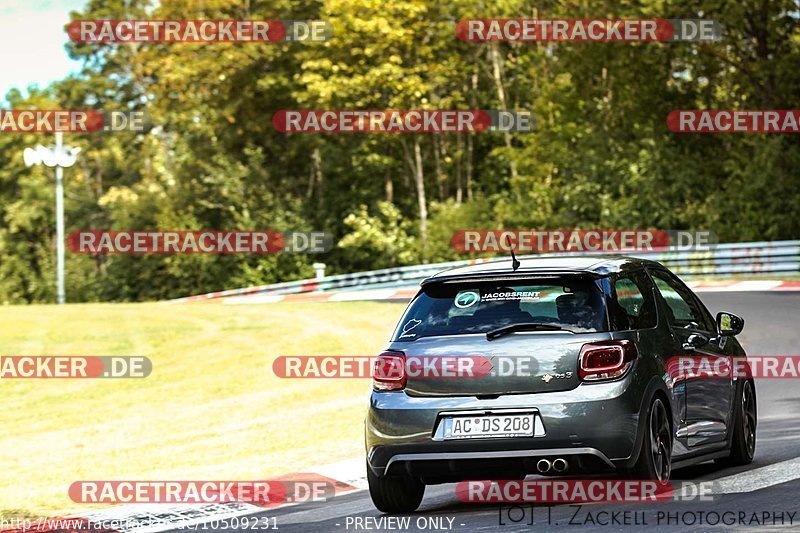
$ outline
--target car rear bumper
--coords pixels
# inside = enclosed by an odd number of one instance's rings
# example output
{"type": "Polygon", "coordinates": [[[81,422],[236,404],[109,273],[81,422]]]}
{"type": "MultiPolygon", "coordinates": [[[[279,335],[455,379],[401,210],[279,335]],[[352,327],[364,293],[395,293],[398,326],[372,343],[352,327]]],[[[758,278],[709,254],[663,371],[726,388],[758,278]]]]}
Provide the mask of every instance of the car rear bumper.
{"type": "Polygon", "coordinates": [[[592,472],[627,466],[636,458],[641,402],[641,386],[635,383],[635,372],[620,380],[607,383],[582,384],[570,391],[545,393],[506,395],[491,399],[471,397],[413,397],[403,392],[373,392],[366,422],[366,441],[368,464],[375,474],[380,475],[404,472],[418,477],[449,481],[485,475],[513,475],[536,472],[536,463],[541,459],[565,458],[570,465],[569,472],[592,472]],[[544,426],[544,436],[443,441],[433,438],[444,413],[471,411],[501,412],[521,409],[538,413],[544,426]]]}
{"type": "Polygon", "coordinates": [[[429,484],[461,481],[467,479],[511,479],[533,473],[542,473],[537,466],[544,459],[550,474],[563,475],[579,472],[600,472],[612,470],[616,467],[602,452],[593,448],[581,447],[564,449],[542,449],[503,451],[416,453],[393,455],[383,470],[382,475],[404,474],[419,478],[429,484]],[[552,467],[558,459],[564,459],[565,469],[557,471],[552,467]]]}

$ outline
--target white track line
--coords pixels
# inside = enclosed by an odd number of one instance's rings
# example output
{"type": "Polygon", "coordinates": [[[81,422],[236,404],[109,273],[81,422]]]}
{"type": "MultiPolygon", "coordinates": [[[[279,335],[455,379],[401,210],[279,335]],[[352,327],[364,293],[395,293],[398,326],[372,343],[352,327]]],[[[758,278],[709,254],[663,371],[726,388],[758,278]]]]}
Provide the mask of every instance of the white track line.
{"type": "Polygon", "coordinates": [[[313,472],[332,479],[346,483],[359,489],[367,489],[366,474],[366,463],[364,457],[358,457],[349,459],[311,469],[313,472]]]}
{"type": "Polygon", "coordinates": [[[800,479],[800,457],[788,460],[713,480],[714,494],[734,494],[751,492],[794,480],[800,479]]]}
{"type": "Polygon", "coordinates": [[[333,302],[338,301],[350,301],[373,300],[383,300],[393,298],[398,291],[398,289],[391,288],[389,289],[371,289],[360,291],[336,292],[331,295],[328,300],[333,302]]]}
{"type": "MultiPolygon", "coordinates": [[[[216,519],[255,514],[270,510],[248,504],[235,503],[229,504],[186,505],[123,505],[87,513],[82,516],[92,521],[114,519],[128,522],[128,527],[120,527],[120,531],[131,531],[137,533],[153,533],[203,523],[216,519]]],[[[713,482],[713,495],[748,493],[795,480],[800,478],[800,456],[788,460],[716,479],[704,480],[713,482]]],[[[316,473],[353,485],[359,489],[347,493],[360,492],[366,488],[365,464],[362,456],[314,468],[316,473]]],[[[300,518],[307,520],[316,515],[316,520],[338,516],[343,510],[334,505],[323,508],[311,509],[300,508],[282,517],[294,523],[300,518]]],[[[370,502],[358,500],[345,505],[350,512],[362,512],[373,507],[370,502]]]]}
{"type": "MultiPolygon", "coordinates": [[[[87,519],[91,522],[100,522],[104,520],[114,520],[120,525],[114,529],[125,533],[152,533],[195,526],[210,521],[242,517],[280,508],[299,505],[295,503],[284,504],[278,507],[266,508],[246,503],[234,503],[186,504],[135,504],[119,505],[91,512],[71,515],[87,519]]],[[[366,465],[363,456],[309,468],[309,472],[351,485],[358,488],[343,494],[358,492],[367,489],[366,476],[366,465]]],[[[362,502],[362,505],[373,505],[362,502]]],[[[255,519],[250,521],[251,526],[255,519]]]]}
{"type": "Polygon", "coordinates": [[[264,294],[254,294],[256,295],[244,296],[235,296],[222,298],[221,300],[223,304],[243,304],[277,303],[283,301],[284,297],[283,295],[264,294]]]}

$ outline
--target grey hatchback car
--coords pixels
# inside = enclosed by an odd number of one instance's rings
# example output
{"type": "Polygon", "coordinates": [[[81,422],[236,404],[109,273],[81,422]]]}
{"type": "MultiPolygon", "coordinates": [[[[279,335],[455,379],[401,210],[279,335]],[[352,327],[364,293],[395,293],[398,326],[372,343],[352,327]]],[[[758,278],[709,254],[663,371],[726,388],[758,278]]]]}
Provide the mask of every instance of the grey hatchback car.
{"type": "Polygon", "coordinates": [[[619,256],[572,257],[526,259],[512,267],[504,261],[447,270],[425,280],[401,319],[386,350],[377,357],[366,427],[367,475],[371,497],[377,509],[390,513],[414,511],[422,501],[426,485],[470,480],[519,479],[528,475],[623,473],[642,479],[668,480],[672,469],[710,460],[730,466],[752,462],[756,435],[756,400],[753,379],[676,373],[669,369],[672,357],[739,358],[746,356],[736,337],[745,323],[736,315],[722,312],[713,318],[699,298],[678,278],[658,262],[619,256]],[[476,377],[404,371],[408,358],[443,357],[482,358],[492,369],[476,377]],[[400,372],[380,372],[380,367],[399,366],[400,372]]]}

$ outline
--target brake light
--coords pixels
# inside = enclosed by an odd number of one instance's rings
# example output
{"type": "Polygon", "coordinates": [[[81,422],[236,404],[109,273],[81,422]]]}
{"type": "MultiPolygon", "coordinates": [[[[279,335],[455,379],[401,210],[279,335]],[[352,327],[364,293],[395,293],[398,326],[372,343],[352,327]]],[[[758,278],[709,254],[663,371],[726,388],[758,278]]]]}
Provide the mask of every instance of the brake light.
{"type": "Polygon", "coordinates": [[[635,343],[626,340],[584,344],[580,351],[579,376],[582,381],[600,381],[618,378],[626,373],[638,356],[638,352],[635,343]]]}
{"type": "Polygon", "coordinates": [[[378,355],[373,367],[373,389],[377,391],[388,391],[403,390],[406,385],[405,353],[398,351],[387,350],[378,355]]]}

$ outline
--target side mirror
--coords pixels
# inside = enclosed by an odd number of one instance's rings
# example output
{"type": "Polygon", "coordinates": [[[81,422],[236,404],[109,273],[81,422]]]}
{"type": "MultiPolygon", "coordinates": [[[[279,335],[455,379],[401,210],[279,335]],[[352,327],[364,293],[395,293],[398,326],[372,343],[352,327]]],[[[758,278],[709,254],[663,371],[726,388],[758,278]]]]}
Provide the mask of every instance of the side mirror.
{"type": "Polygon", "coordinates": [[[734,336],[738,335],[743,330],[744,324],[744,320],[740,317],[731,313],[721,312],[716,315],[717,328],[718,332],[721,337],[734,336]]]}
{"type": "Polygon", "coordinates": [[[683,349],[689,352],[695,351],[697,349],[707,344],[711,340],[704,335],[695,333],[696,334],[691,334],[683,344],[683,349]]]}

